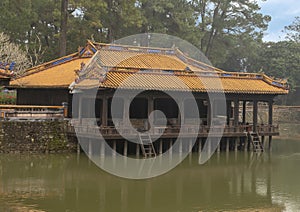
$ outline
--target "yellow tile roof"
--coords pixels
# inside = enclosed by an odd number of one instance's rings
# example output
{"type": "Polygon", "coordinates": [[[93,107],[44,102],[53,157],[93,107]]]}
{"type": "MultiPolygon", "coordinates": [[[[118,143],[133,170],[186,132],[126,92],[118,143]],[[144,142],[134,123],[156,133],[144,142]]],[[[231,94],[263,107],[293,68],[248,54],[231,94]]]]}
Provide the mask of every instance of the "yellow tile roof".
{"type": "Polygon", "coordinates": [[[89,41],[90,45],[94,45],[94,48],[98,50],[103,66],[110,67],[120,68],[143,69],[175,70],[180,71],[184,71],[188,67],[195,72],[204,72],[208,71],[213,72],[224,72],[217,68],[213,67],[209,65],[193,59],[187,56],[178,49],[155,48],[149,47],[141,47],[121,45],[113,44],[93,43],[89,41]]]}
{"type": "Polygon", "coordinates": [[[90,58],[76,58],[69,61],[41,70],[36,70],[32,71],[30,70],[25,76],[18,79],[13,80],[10,84],[10,86],[15,87],[69,87],[70,84],[75,80],[77,76],[76,75],[75,70],[79,70],[81,66],[81,63],[87,63],[90,58]]]}
{"type": "Polygon", "coordinates": [[[229,93],[281,94],[287,94],[286,83],[277,82],[264,75],[257,74],[235,73],[226,72],[194,60],[182,54],[180,51],[172,49],[158,49],[139,47],[132,47],[116,45],[99,44],[95,44],[88,42],[87,46],[76,53],[41,65],[33,68],[26,71],[26,75],[20,78],[14,80],[9,84],[13,87],[40,87],[47,88],[54,87],[67,88],[79,77],[74,71],[81,69],[81,63],[88,64],[79,72],[80,82],[76,87],[83,88],[97,87],[110,88],[114,88],[123,87],[127,89],[168,90],[185,91],[204,92],[208,90],[217,92],[222,91],[229,93]],[[106,74],[106,79],[101,83],[99,79],[106,74]],[[92,59],[89,58],[98,50],[92,59]],[[125,81],[127,83],[122,85],[125,81]]]}
{"type": "Polygon", "coordinates": [[[182,91],[205,92],[207,91],[216,92],[224,91],[226,93],[234,93],[257,94],[286,94],[288,90],[272,85],[266,81],[262,75],[253,75],[259,77],[235,77],[219,76],[221,77],[205,75],[200,76],[183,74],[182,75],[151,73],[140,73],[116,71],[108,72],[106,80],[101,84],[98,79],[84,79],[75,87],[80,88],[89,88],[93,87],[114,88],[134,89],[153,90],[167,90],[182,91]]]}
{"type": "Polygon", "coordinates": [[[11,77],[11,71],[9,70],[0,69],[0,79],[7,79],[11,77]]]}
{"type": "Polygon", "coordinates": [[[153,53],[134,52],[128,51],[121,51],[101,49],[99,51],[99,55],[101,59],[102,65],[106,67],[138,69],[163,70],[169,70],[184,71],[188,67],[193,71],[208,71],[200,68],[193,65],[189,64],[181,60],[175,55],[168,55],[153,53]]]}

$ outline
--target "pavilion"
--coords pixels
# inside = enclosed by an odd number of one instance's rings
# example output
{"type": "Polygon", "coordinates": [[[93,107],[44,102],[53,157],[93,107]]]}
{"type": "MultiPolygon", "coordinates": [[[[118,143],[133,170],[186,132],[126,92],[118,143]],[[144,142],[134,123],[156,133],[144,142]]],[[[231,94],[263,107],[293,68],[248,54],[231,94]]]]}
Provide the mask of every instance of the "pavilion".
{"type": "Polygon", "coordinates": [[[286,82],[273,79],[261,73],[248,73],[226,72],[193,59],[187,56],[178,49],[168,49],[96,43],[88,41],[86,46],[75,53],[27,70],[25,75],[12,81],[9,87],[17,89],[17,104],[26,105],[60,105],[65,101],[69,104],[69,116],[71,116],[72,98],[79,93],[87,93],[92,89],[98,89],[96,100],[90,97],[79,98],[77,104],[80,106],[72,111],[72,117],[82,123],[98,130],[109,140],[117,141],[123,139],[114,128],[115,124],[124,125],[124,131],[127,125],[124,121],[129,117],[132,125],[137,129],[147,131],[148,115],[155,110],[160,110],[167,116],[167,127],[163,133],[162,139],[174,139],[178,134],[181,123],[186,126],[187,138],[189,133],[196,133],[200,140],[208,136],[210,124],[221,118],[213,112],[219,101],[210,102],[208,91],[215,93],[225,93],[227,109],[225,118],[226,122],[223,136],[227,138],[233,138],[237,149],[237,138],[245,137],[246,131],[258,132],[261,137],[269,136],[270,144],[273,136],[279,134],[278,126],[273,126],[273,103],[275,96],[288,94],[288,86],[286,82]],[[110,107],[115,90],[120,87],[129,92],[139,90],[143,91],[133,100],[119,98],[118,103],[124,107],[130,105],[130,111],[123,110],[118,113],[119,123],[113,123],[110,107]],[[185,92],[192,92],[196,100],[202,122],[199,132],[192,132],[194,111],[188,111],[190,100],[185,98],[185,92]],[[258,122],[258,106],[261,101],[268,104],[268,122],[262,124],[258,122]],[[184,109],[184,114],[180,115],[178,104],[163,91],[175,92],[181,94],[180,107],[184,109]],[[246,111],[250,103],[253,115],[251,123],[246,122],[246,111]],[[84,106],[94,102],[96,110],[84,106]],[[221,83],[222,87],[216,86],[215,82],[217,78],[221,83]],[[122,83],[130,77],[130,83],[122,83]],[[178,78],[182,83],[178,84],[178,78]]]}

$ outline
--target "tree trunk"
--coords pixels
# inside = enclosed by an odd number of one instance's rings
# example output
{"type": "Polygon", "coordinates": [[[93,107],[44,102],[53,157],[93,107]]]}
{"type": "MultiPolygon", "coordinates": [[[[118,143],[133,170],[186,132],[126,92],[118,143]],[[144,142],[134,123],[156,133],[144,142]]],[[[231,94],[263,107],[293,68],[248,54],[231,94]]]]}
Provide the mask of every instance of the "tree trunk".
{"type": "Polygon", "coordinates": [[[64,56],[66,55],[67,41],[67,30],[68,12],[68,0],[61,0],[61,19],[60,40],[59,45],[60,53],[60,57],[64,56]]]}

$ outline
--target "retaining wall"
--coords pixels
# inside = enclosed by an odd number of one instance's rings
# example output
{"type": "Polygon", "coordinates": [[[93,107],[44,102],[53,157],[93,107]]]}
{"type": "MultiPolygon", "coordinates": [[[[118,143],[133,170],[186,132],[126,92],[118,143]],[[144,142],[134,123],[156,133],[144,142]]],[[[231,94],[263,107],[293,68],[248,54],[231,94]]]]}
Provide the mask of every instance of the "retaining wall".
{"type": "Polygon", "coordinates": [[[0,121],[0,153],[20,153],[24,152],[35,153],[52,153],[71,152],[75,152],[77,148],[77,142],[75,138],[68,137],[67,132],[67,127],[68,123],[65,121],[34,121],[36,122],[28,121],[0,121]]]}

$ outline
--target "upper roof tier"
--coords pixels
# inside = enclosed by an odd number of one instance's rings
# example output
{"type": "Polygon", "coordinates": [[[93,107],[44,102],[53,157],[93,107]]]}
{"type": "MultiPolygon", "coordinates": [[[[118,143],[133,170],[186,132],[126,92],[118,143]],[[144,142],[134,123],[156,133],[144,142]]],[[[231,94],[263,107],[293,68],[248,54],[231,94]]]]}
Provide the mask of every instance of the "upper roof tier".
{"type": "Polygon", "coordinates": [[[218,92],[222,90],[216,84],[217,78],[220,79],[222,89],[226,92],[233,93],[274,94],[284,94],[288,93],[288,88],[286,82],[274,80],[262,74],[238,73],[229,73],[190,58],[177,49],[169,49],[141,47],[110,44],[95,43],[88,41],[86,47],[71,55],[51,61],[27,70],[24,76],[16,79],[11,82],[11,87],[50,88],[67,88],[76,81],[76,88],[86,89],[94,87],[111,88],[123,87],[127,89],[168,90],[184,91],[191,90],[195,92],[204,92],[208,89],[218,92]],[[132,83],[122,83],[130,78],[132,83]],[[176,80],[180,79],[184,85],[176,80]]]}

